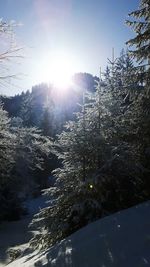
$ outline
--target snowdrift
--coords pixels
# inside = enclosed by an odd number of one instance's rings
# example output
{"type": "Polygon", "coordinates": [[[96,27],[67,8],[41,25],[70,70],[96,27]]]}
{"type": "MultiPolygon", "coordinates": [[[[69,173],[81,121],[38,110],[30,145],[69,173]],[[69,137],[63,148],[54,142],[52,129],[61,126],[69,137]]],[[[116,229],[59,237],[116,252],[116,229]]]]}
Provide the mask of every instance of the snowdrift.
{"type": "Polygon", "coordinates": [[[8,267],[31,267],[35,266],[54,267],[123,267],[135,267],[150,266],[150,201],[120,212],[119,212],[90,224],[87,226],[81,229],[64,240],[42,253],[35,252],[29,255],[27,255],[9,264],[8,267]]]}

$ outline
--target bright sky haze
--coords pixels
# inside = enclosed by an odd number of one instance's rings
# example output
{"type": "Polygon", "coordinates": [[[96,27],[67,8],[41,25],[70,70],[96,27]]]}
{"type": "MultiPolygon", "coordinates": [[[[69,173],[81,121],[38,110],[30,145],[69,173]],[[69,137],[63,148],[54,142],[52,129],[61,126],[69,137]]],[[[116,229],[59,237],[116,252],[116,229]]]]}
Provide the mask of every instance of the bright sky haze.
{"type": "Polygon", "coordinates": [[[17,40],[18,44],[25,47],[25,58],[20,61],[20,64],[15,64],[14,71],[17,73],[24,73],[19,80],[11,81],[5,89],[3,88],[0,93],[13,94],[29,89],[34,85],[48,80],[48,70],[54,65],[56,70],[57,68],[54,55],[56,55],[57,66],[59,64],[58,76],[65,67],[68,72],[88,72],[94,75],[98,75],[100,66],[105,69],[107,62],[107,58],[111,58],[112,47],[115,47],[115,55],[118,56],[122,48],[125,47],[125,42],[133,36],[133,32],[125,25],[125,20],[130,12],[138,8],[139,0],[0,0],[0,16],[5,21],[15,20],[17,22],[23,24],[16,31],[17,40]],[[64,59],[59,63],[59,57],[64,59]]]}

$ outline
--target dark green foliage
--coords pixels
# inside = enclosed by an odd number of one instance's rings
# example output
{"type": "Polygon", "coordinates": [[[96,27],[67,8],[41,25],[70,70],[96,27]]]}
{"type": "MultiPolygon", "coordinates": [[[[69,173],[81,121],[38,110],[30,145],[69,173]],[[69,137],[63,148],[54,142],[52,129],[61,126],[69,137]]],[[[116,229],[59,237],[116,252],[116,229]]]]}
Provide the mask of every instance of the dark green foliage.
{"type": "Polygon", "coordinates": [[[14,177],[12,175],[12,171],[15,165],[15,145],[11,145],[16,143],[15,142],[15,136],[10,130],[10,120],[8,119],[7,112],[4,111],[1,105],[0,110],[0,204],[1,202],[0,209],[0,220],[3,219],[9,219],[12,217],[14,211],[14,217],[18,217],[18,210],[22,208],[19,207],[19,204],[17,208],[14,201],[13,202],[14,198],[17,198],[15,193],[12,192],[9,185],[12,184],[12,181],[14,177]]]}
{"type": "Polygon", "coordinates": [[[25,93],[20,94],[22,95],[17,95],[13,97],[0,96],[1,101],[3,104],[4,109],[6,110],[11,117],[15,117],[19,116],[22,106],[22,102],[24,98],[25,93]]]}
{"type": "Polygon", "coordinates": [[[22,214],[23,216],[24,210],[22,206],[22,203],[19,198],[17,193],[14,189],[14,184],[12,187],[12,182],[10,187],[9,182],[7,182],[8,184],[7,186],[6,184],[0,187],[0,204],[1,202],[0,211],[0,221],[3,220],[11,221],[12,220],[19,220],[21,217],[22,214]]]}
{"type": "Polygon", "coordinates": [[[133,116],[134,120],[136,120],[138,126],[137,133],[139,144],[138,144],[140,152],[141,161],[143,165],[149,168],[150,164],[149,158],[150,136],[150,122],[149,118],[150,112],[150,58],[150,19],[149,21],[150,15],[150,0],[140,0],[140,7],[138,10],[134,11],[129,15],[134,18],[134,21],[127,21],[127,24],[132,27],[135,32],[136,36],[132,39],[127,42],[127,44],[135,48],[130,54],[140,63],[140,66],[137,66],[137,76],[138,78],[142,76],[142,81],[144,85],[144,89],[141,93],[140,97],[137,101],[137,104],[134,111],[133,116]]]}
{"type": "Polygon", "coordinates": [[[0,171],[0,199],[1,203],[0,210],[0,220],[5,219],[9,220],[12,219],[18,219],[23,211],[21,207],[21,201],[19,198],[21,194],[25,196],[35,190],[36,186],[42,187],[44,182],[43,183],[42,179],[37,181],[37,174],[42,172],[43,167],[45,159],[49,157],[50,151],[52,154],[52,143],[50,139],[41,135],[41,132],[36,128],[25,128],[20,125],[21,124],[17,125],[17,119],[14,125],[14,119],[12,122],[8,117],[7,112],[3,110],[2,105],[0,108],[0,171]]]}
{"type": "Polygon", "coordinates": [[[10,127],[10,120],[7,115],[7,112],[3,110],[2,105],[0,107],[0,159],[1,177],[1,183],[3,183],[4,178],[10,176],[11,170],[14,164],[14,150],[12,146],[15,140],[15,135],[14,135],[9,131],[10,127]],[[8,165],[7,163],[8,161],[8,165]]]}
{"type": "MultiPolygon", "coordinates": [[[[52,152],[52,142],[50,138],[42,136],[41,131],[36,128],[40,125],[43,108],[49,94],[50,88],[45,85],[41,85],[36,88],[32,88],[31,94],[29,91],[13,97],[7,97],[1,96],[0,101],[3,101],[3,107],[0,103],[0,205],[0,220],[8,220],[19,219],[23,210],[21,206],[23,201],[26,196],[36,190],[37,187],[43,188],[44,184],[42,180],[43,176],[39,177],[39,171],[41,175],[44,166],[44,162],[49,159],[50,155],[52,152]],[[42,92],[44,87],[44,93],[42,92]]],[[[0,79],[1,87],[7,84],[9,76],[10,78],[17,77],[14,75],[7,75],[7,62],[9,62],[16,57],[18,58],[22,57],[19,54],[20,48],[16,47],[12,42],[14,38],[13,33],[13,27],[17,25],[13,22],[7,23],[0,19],[0,37],[7,37],[5,41],[9,41],[11,38],[11,43],[0,55],[0,79]]]]}
{"type": "Polygon", "coordinates": [[[48,136],[53,136],[53,134],[54,128],[52,124],[53,120],[52,116],[52,112],[50,112],[48,108],[45,108],[44,112],[43,113],[43,117],[41,121],[41,127],[43,134],[43,135],[48,136]]]}
{"type": "Polygon", "coordinates": [[[129,16],[134,18],[131,20],[127,20],[126,22],[134,31],[136,35],[136,36],[128,41],[127,44],[133,48],[130,52],[132,56],[136,59],[138,63],[143,64],[139,66],[138,65],[137,74],[140,80],[141,74],[142,74],[143,79],[148,85],[149,87],[150,77],[150,18],[150,1],[148,0],[141,0],[140,3],[140,8],[137,10],[130,13],[129,16]]]}
{"type": "Polygon", "coordinates": [[[49,97],[51,91],[51,87],[46,84],[39,84],[39,85],[32,87],[32,91],[31,92],[27,91],[24,95],[22,101],[22,107],[20,113],[18,114],[23,120],[25,126],[34,126],[39,127],[41,123],[43,113],[45,105],[47,104],[47,101],[51,106],[51,99],[49,99],[49,97]]]}
{"type": "Polygon", "coordinates": [[[149,0],[141,0],[140,3],[140,8],[137,10],[130,13],[129,16],[130,16],[136,19],[132,21],[127,20],[129,21],[125,22],[130,26],[132,27],[136,34],[136,37],[128,41],[127,44],[129,44],[131,46],[135,45],[136,49],[132,51],[132,54],[138,61],[143,62],[143,61],[148,59],[150,54],[150,46],[149,42],[150,38],[150,27],[149,29],[150,23],[149,19],[150,17],[150,4],[149,0]]]}
{"type": "MultiPolygon", "coordinates": [[[[149,185],[149,170],[148,165],[144,164],[142,150],[141,146],[143,138],[146,138],[146,133],[142,134],[140,126],[141,114],[141,108],[145,94],[144,87],[139,84],[133,64],[128,55],[122,52],[121,57],[114,62],[110,61],[110,65],[107,69],[105,77],[105,82],[99,82],[95,93],[91,94],[84,94],[83,101],[80,112],[76,113],[76,119],[67,123],[63,132],[58,136],[58,140],[55,144],[56,154],[62,162],[62,167],[55,170],[56,183],[54,188],[48,190],[47,192],[54,200],[51,206],[41,211],[33,221],[42,233],[30,241],[32,245],[37,245],[37,238],[43,247],[49,246],[62,239],[87,224],[101,217],[112,213],[121,209],[127,208],[140,202],[149,199],[150,194],[149,185]],[[42,232],[43,226],[46,231],[42,232]]],[[[148,117],[143,122],[142,127],[146,126],[148,122],[148,117]]],[[[147,145],[150,140],[147,139],[147,145]]]]}
{"type": "Polygon", "coordinates": [[[98,77],[94,77],[90,74],[86,73],[78,73],[80,74],[75,74],[74,79],[75,84],[69,88],[66,95],[61,94],[54,86],[45,84],[44,83],[34,86],[31,91],[24,92],[20,95],[17,95],[13,97],[0,96],[1,101],[4,103],[4,109],[8,112],[11,117],[20,117],[23,121],[23,125],[29,127],[35,126],[42,128],[43,134],[49,136],[54,137],[63,130],[63,126],[65,123],[67,121],[74,118],[74,112],[79,110],[77,103],[82,103],[82,93],[85,89],[90,91],[95,91],[96,81],[98,81],[98,77]]]}
{"type": "Polygon", "coordinates": [[[53,98],[55,92],[44,85],[33,88],[32,92],[25,95],[21,116],[25,125],[40,125],[42,132],[45,136],[55,136],[55,141],[51,152],[51,143],[47,137],[43,137],[36,128],[15,127],[8,130],[10,123],[6,113],[2,111],[2,130],[4,127],[3,141],[12,157],[6,170],[7,163],[6,159],[2,157],[4,169],[3,182],[6,178],[6,173],[10,178],[10,173],[15,174],[17,179],[22,175],[23,168],[25,177],[35,177],[34,182],[38,182],[42,188],[46,185],[46,181],[40,184],[40,177],[42,177],[42,167],[45,167],[44,174],[48,175],[48,171],[52,169],[48,162],[53,159],[52,151],[62,164],[53,171],[55,182],[54,186],[44,191],[52,200],[50,206],[42,210],[34,217],[33,224],[39,229],[39,234],[31,240],[31,244],[36,247],[38,246],[47,247],[52,245],[89,223],[99,218],[149,199],[150,195],[150,116],[149,63],[149,1],[143,0],[139,11],[130,13],[135,17],[142,18],[142,22],[127,22],[134,27],[138,36],[128,42],[137,49],[129,53],[122,51],[120,57],[109,61],[109,65],[106,70],[104,81],[97,79],[97,88],[91,74],[79,74],[74,77],[77,86],[69,95],[81,103],[77,110],[68,97],[64,99],[62,95],[58,95],[53,98]],[[131,53],[143,66],[135,66],[130,56],[131,53]],[[15,149],[11,150],[10,140],[14,140],[15,149]],[[74,97],[80,86],[81,92],[79,96],[74,97]],[[75,116],[71,114],[76,110],[75,116]],[[90,83],[91,89],[87,88],[90,83]]]}

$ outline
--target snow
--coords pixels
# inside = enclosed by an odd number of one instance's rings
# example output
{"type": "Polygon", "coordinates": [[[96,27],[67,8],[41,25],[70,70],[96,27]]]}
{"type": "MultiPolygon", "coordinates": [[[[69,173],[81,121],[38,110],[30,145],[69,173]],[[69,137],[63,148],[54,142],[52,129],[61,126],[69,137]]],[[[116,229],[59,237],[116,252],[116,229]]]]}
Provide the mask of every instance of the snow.
{"type": "Polygon", "coordinates": [[[125,267],[129,266],[136,267],[150,266],[150,201],[139,205],[104,218],[88,225],[52,247],[46,251],[41,253],[35,252],[27,255],[9,264],[8,267],[31,267],[35,266],[54,267],[125,267]]]}
{"type": "Polygon", "coordinates": [[[40,209],[45,207],[48,205],[46,196],[41,196],[32,199],[28,199],[24,204],[28,211],[28,215],[24,216],[21,220],[9,222],[4,222],[0,224],[0,267],[2,267],[6,265],[10,260],[8,256],[7,251],[11,248],[16,249],[20,249],[22,253],[23,252],[26,251],[29,247],[29,241],[33,235],[31,231],[29,230],[28,226],[32,219],[34,214],[38,212],[40,209]]]}

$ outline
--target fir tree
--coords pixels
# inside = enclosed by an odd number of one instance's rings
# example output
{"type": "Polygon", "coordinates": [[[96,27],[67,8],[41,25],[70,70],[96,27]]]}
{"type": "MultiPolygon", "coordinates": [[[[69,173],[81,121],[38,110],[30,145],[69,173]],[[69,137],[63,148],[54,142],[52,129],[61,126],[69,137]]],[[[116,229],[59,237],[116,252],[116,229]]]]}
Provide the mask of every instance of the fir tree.
{"type": "Polygon", "coordinates": [[[150,15],[150,0],[141,0],[139,9],[128,14],[136,19],[133,21],[127,21],[127,24],[132,27],[136,34],[135,38],[128,41],[127,44],[136,48],[132,51],[131,50],[131,55],[135,58],[140,65],[137,68],[137,76],[140,77],[142,76],[144,88],[136,102],[135,110],[134,114],[134,118],[137,124],[137,134],[139,138],[139,146],[141,158],[141,163],[148,167],[149,163],[149,157],[146,151],[148,151],[150,144],[150,138],[149,140],[150,132],[150,122],[149,118],[150,110],[149,106],[150,104],[150,51],[150,19],[149,21],[150,15]]]}
{"type": "Polygon", "coordinates": [[[126,22],[129,26],[133,28],[133,29],[136,34],[137,35],[126,43],[130,46],[135,47],[135,49],[131,51],[130,52],[132,56],[136,59],[138,63],[142,64],[142,68],[140,64],[140,67],[138,73],[137,73],[140,79],[141,75],[141,71],[143,73],[145,77],[144,79],[148,84],[150,80],[150,29],[150,19],[149,21],[150,15],[150,1],[148,0],[141,0],[139,9],[130,13],[129,16],[135,18],[131,21],[132,20],[127,20],[126,22]]]}
{"type": "Polygon", "coordinates": [[[125,110],[122,104],[124,100],[116,88],[100,81],[94,94],[86,96],[86,100],[81,107],[81,112],[76,113],[76,120],[67,123],[64,131],[58,136],[58,140],[55,144],[56,154],[62,163],[62,166],[54,171],[56,179],[55,187],[46,191],[54,200],[50,207],[42,210],[33,220],[33,224],[39,227],[41,233],[30,241],[32,245],[47,247],[64,238],[78,229],[91,222],[105,215],[137,203],[143,198],[143,185],[140,181],[142,170],[136,167],[138,160],[135,156],[136,154],[135,144],[132,144],[132,139],[136,133],[133,129],[131,106],[125,110]],[[43,233],[43,226],[45,230],[43,233]]]}
{"type": "Polygon", "coordinates": [[[49,157],[50,151],[52,154],[52,143],[50,138],[42,136],[40,131],[36,128],[27,128],[22,127],[22,123],[18,120],[13,119],[12,121],[8,117],[7,112],[3,110],[2,106],[0,106],[0,170],[1,168],[0,177],[0,197],[1,203],[0,216],[0,220],[5,219],[14,219],[19,218],[20,214],[22,211],[21,206],[21,202],[19,199],[19,193],[24,191],[26,194],[34,191],[37,186],[41,187],[45,183],[42,181],[42,174],[41,176],[40,181],[37,175],[40,171],[41,175],[44,164],[45,157],[49,157]]]}
{"type": "MultiPolygon", "coordinates": [[[[142,117],[143,104],[149,103],[149,99],[146,95],[142,85],[142,91],[138,81],[132,61],[127,54],[122,53],[119,59],[110,61],[110,68],[107,69],[105,82],[102,87],[101,79],[94,94],[88,98],[88,101],[83,103],[81,112],[77,113],[75,121],[71,121],[67,123],[66,128],[58,137],[58,142],[55,144],[56,154],[62,162],[62,166],[54,171],[56,178],[56,183],[54,188],[50,189],[47,193],[54,197],[54,201],[50,207],[42,210],[35,218],[34,221],[41,230],[41,234],[31,241],[32,245],[37,245],[37,240],[44,246],[50,246],[90,222],[112,212],[128,207],[149,198],[149,171],[146,167],[144,156],[145,150],[149,143],[149,104],[148,107],[148,112],[142,117]],[[42,231],[44,227],[45,233],[42,231]]],[[[148,9],[149,7],[149,1],[142,1],[142,5],[148,9]]],[[[145,53],[142,58],[146,60],[145,53]]]]}
{"type": "Polygon", "coordinates": [[[12,188],[13,182],[16,183],[16,178],[13,174],[13,169],[15,166],[15,141],[16,137],[14,133],[11,132],[11,127],[10,120],[6,111],[3,110],[2,105],[0,107],[0,204],[1,202],[0,209],[0,220],[14,218],[14,219],[18,218],[18,215],[21,211],[20,205],[16,196],[15,192],[13,192],[12,188]]]}
{"type": "Polygon", "coordinates": [[[12,134],[10,130],[10,120],[6,111],[3,110],[2,103],[0,106],[0,166],[1,170],[0,177],[1,184],[5,183],[10,176],[11,170],[14,165],[14,149],[12,146],[13,143],[14,145],[15,139],[15,135],[12,134]]]}

